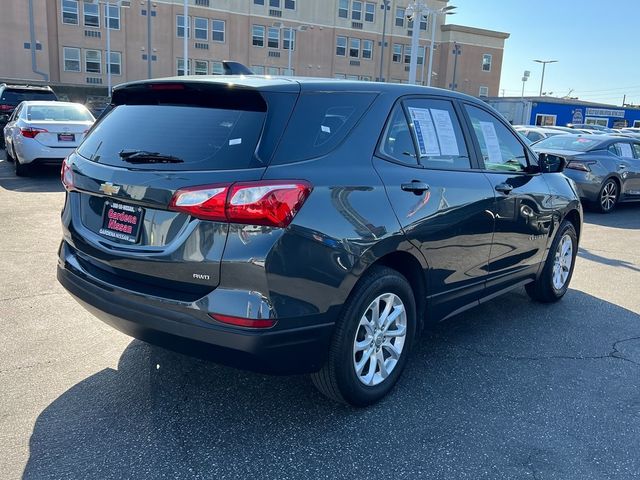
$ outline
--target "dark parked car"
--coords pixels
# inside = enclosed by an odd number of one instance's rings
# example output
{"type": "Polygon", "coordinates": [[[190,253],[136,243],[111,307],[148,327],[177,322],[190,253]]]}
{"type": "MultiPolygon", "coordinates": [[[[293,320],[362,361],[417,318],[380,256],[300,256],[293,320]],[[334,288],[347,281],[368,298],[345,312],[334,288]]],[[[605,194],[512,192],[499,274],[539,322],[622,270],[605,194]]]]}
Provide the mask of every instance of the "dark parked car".
{"type": "Polygon", "coordinates": [[[640,140],[618,136],[596,135],[562,135],[543,140],[533,145],[535,151],[563,156],[567,162],[565,174],[575,181],[581,199],[602,213],[610,213],[619,202],[640,201],[640,140]]]}
{"type": "MultiPolygon", "coordinates": [[[[0,133],[1,133],[8,122],[11,115],[17,106],[23,101],[33,100],[46,101],[56,101],[57,97],[51,88],[46,86],[10,85],[2,83],[0,86],[0,133]]],[[[0,144],[0,148],[4,148],[4,135],[0,134],[0,144]]]]}
{"type": "Polygon", "coordinates": [[[129,83],[114,89],[112,106],[93,127],[85,141],[63,164],[62,178],[68,192],[62,215],[64,237],[59,250],[58,280],[80,303],[106,323],[138,339],[243,368],[278,373],[311,373],[316,386],[330,398],[364,406],[382,398],[393,386],[405,367],[413,341],[425,323],[442,320],[523,284],[534,299],[553,303],[566,293],[572,274],[582,223],[582,208],[571,181],[561,174],[563,159],[544,155],[538,158],[494,110],[472,97],[436,89],[391,84],[255,77],[186,77],[129,83]]]}

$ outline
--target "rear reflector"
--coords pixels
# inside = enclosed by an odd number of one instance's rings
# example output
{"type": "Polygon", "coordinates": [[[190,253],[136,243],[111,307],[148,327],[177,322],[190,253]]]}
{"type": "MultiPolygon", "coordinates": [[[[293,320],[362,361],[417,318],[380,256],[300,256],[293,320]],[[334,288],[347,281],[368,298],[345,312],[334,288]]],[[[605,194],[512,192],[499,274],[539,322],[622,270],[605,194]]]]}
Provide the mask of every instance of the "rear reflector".
{"type": "Polygon", "coordinates": [[[304,181],[285,181],[262,181],[200,186],[181,189],[174,194],[169,204],[169,209],[187,213],[194,217],[207,220],[256,225],[272,226],[284,228],[288,226],[305,201],[312,189],[311,185],[304,181]]]}
{"type": "Polygon", "coordinates": [[[251,319],[231,316],[214,313],[215,314],[209,314],[212,318],[220,322],[231,325],[244,327],[249,328],[269,328],[274,326],[277,320],[265,319],[251,319]]]}
{"type": "Polygon", "coordinates": [[[26,127],[28,128],[22,128],[20,131],[22,136],[26,137],[27,138],[35,138],[38,134],[42,133],[46,133],[48,132],[46,129],[30,127],[26,127]]]}

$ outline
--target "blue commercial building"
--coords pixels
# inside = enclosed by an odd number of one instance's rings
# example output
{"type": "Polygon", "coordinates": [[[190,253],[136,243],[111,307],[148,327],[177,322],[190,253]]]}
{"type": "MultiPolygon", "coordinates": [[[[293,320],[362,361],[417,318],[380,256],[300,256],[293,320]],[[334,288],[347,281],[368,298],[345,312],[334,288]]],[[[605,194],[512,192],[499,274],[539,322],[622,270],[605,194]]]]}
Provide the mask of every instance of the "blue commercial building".
{"type": "Polygon", "coordinates": [[[502,114],[511,124],[536,125],[551,125],[564,126],[568,124],[595,124],[611,128],[632,127],[640,128],[640,107],[623,107],[582,101],[575,99],[568,99],[543,96],[541,97],[493,97],[482,99],[502,114]]]}

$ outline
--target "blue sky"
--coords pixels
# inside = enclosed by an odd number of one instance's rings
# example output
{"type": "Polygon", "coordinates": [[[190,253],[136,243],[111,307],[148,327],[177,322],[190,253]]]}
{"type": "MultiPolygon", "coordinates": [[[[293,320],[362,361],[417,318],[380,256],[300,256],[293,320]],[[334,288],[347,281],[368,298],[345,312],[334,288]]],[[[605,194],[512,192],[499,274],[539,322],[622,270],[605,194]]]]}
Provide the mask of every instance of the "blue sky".
{"type": "Polygon", "coordinates": [[[456,14],[448,17],[446,22],[509,32],[511,36],[506,42],[501,81],[501,87],[507,96],[519,96],[522,88],[521,78],[524,70],[531,70],[531,76],[525,87],[525,95],[535,95],[539,93],[542,65],[534,63],[533,59],[558,60],[558,63],[547,65],[543,91],[552,92],[554,96],[564,96],[573,88],[571,95],[589,101],[621,105],[625,93],[627,103],[640,104],[640,42],[638,38],[640,27],[640,0],[451,0],[449,4],[457,6],[456,14]]]}

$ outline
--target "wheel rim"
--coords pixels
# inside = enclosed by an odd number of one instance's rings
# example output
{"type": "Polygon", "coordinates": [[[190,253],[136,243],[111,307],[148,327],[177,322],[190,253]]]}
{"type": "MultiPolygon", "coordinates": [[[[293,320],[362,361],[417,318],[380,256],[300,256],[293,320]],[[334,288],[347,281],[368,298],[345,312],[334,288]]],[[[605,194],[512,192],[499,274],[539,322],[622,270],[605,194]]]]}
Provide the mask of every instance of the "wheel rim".
{"type": "Polygon", "coordinates": [[[603,188],[600,201],[601,205],[604,210],[611,210],[614,206],[616,202],[617,194],[617,187],[616,182],[610,181],[605,184],[603,188]]]}
{"type": "Polygon", "coordinates": [[[396,367],[402,354],[406,338],[407,326],[407,316],[406,309],[400,297],[392,293],[384,293],[372,301],[361,317],[356,331],[353,346],[353,365],[356,375],[361,383],[368,386],[374,386],[384,382],[396,367]]]}
{"type": "Polygon", "coordinates": [[[556,290],[560,290],[565,286],[570,274],[573,262],[573,242],[570,236],[565,234],[560,241],[555,253],[553,268],[553,285],[556,290]]]}

